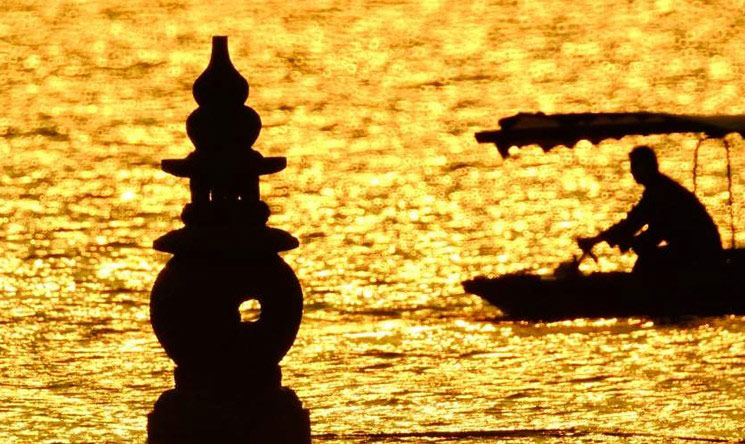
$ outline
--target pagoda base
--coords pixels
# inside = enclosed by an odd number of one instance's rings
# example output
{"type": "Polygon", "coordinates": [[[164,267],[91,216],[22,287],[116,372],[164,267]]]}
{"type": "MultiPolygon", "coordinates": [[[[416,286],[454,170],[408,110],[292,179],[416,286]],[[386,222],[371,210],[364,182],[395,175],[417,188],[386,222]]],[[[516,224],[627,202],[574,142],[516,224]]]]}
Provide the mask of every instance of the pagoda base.
{"type": "Polygon", "coordinates": [[[311,443],[309,411],[303,408],[301,402],[293,390],[286,386],[248,397],[227,393],[178,389],[168,390],[161,395],[155,404],[154,410],[148,415],[148,444],[170,444],[174,443],[187,444],[222,443],[229,444],[307,444],[311,443]]]}

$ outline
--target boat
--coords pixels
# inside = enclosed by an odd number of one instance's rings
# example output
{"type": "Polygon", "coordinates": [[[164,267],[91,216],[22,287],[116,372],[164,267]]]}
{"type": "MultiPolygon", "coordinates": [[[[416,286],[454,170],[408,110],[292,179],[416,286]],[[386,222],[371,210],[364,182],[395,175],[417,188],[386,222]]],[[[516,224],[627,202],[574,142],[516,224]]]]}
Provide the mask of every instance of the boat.
{"type": "MultiPolygon", "coordinates": [[[[512,273],[492,278],[480,276],[462,282],[465,292],[479,296],[498,308],[510,319],[542,321],[583,318],[648,317],[657,318],[677,318],[691,316],[716,316],[732,314],[745,314],[745,248],[733,248],[725,250],[725,264],[723,273],[710,274],[682,273],[674,279],[646,279],[636,274],[627,272],[597,272],[584,274],[579,271],[579,264],[590,252],[559,265],[552,275],[538,275],[527,272],[512,273]]],[[[627,135],[640,135],[682,133],[697,133],[702,135],[698,143],[708,138],[723,138],[727,149],[727,172],[729,180],[730,200],[731,243],[734,247],[734,218],[732,210],[731,173],[729,158],[729,145],[724,137],[731,133],[738,133],[745,137],[745,115],[729,116],[695,116],[645,112],[641,113],[521,114],[499,120],[501,129],[476,133],[476,139],[481,143],[494,143],[503,157],[508,157],[511,148],[537,144],[546,152],[559,145],[571,147],[581,140],[588,140],[594,144],[609,138],[619,139],[627,135]]]]}

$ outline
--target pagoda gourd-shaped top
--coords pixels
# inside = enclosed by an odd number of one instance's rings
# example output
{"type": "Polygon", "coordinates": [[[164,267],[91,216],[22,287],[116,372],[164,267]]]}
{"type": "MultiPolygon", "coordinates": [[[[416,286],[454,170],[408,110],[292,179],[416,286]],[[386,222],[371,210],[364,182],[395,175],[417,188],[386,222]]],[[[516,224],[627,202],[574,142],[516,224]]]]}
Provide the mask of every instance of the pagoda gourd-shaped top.
{"type": "Polygon", "coordinates": [[[298,241],[286,232],[265,227],[269,214],[268,206],[260,200],[259,176],[280,171],[286,167],[286,157],[265,157],[253,148],[261,129],[261,120],[257,112],[245,104],[249,94],[249,83],[234,67],[229,56],[226,36],[214,36],[210,63],[193,85],[193,95],[199,106],[186,120],[187,133],[196,150],[183,159],[167,159],[162,161],[162,169],[174,176],[190,178],[191,202],[185,206],[182,217],[187,228],[169,233],[155,242],[155,249],[172,253],[189,251],[205,253],[214,252],[257,250],[283,251],[297,247],[298,241]],[[221,233],[207,232],[210,242],[205,242],[205,229],[221,227],[221,233]]]}
{"type": "MultiPolygon", "coordinates": [[[[247,81],[235,68],[230,59],[226,36],[214,36],[211,58],[208,67],[196,80],[192,89],[195,100],[201,107],[220,106],[242,106],[248,98],[249,92],[249,86],[247,81]]],[[[260,126],[260,119],[257,124],[260,126]]]]}

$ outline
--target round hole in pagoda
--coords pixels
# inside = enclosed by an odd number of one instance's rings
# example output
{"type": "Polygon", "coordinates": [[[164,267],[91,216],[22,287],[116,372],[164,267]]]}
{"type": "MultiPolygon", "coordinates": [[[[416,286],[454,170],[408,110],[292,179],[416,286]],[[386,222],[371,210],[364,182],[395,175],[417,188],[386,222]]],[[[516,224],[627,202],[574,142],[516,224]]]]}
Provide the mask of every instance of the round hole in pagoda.
{"type": "Polygon", "coordinates": [[[251,299],[246,301],[245,301],[239,306],[239,310],[241,318],[241,322],[254,322],[258,320],[260,316],[261,312],[261,307],[259,301],[255,299],[251,299]]]}

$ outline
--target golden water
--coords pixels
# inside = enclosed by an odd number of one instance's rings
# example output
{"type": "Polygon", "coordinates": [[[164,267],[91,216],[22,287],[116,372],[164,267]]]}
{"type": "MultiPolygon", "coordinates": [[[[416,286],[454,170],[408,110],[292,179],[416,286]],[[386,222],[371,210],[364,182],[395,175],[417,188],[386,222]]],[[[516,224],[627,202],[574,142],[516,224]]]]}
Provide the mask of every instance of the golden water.
{"type": "MultiPolygon", "coordinates": [[[[658,325],[645,319],[562,322],[550,324],[493,322],[499,311],[462,292],[460,281],[478,274],[494,275],[526,268],[544,274],[576,252],[574,237],[593,233],[620,218],[641,192],[627,172],[626,152],[637,142],[657,147],[664,171],[689,186],[696,135],[632,138],[543,153],[532,147],[503,162],[493,147],[475,144],[474,131],[496,128],[498,119],[522,111],[568,112],[641,110],[708,114],[745,112],[743,1],[417,1],[222,2],[207,6],[196,1],[4,0],[0,18],[0,63],[3,68],[0,130],[0,443],[144,442],[146,416],[160,393],[172,386],[172,365],[153,336],[148,319],[149,289],[168,256],[151,249],[152,240],[181,224],[177,216],[189,197],[186,182],[159,171],[159,159],[185,156],[192,148],[184,132],[184,119],[196,106],[189,89],[208,61],[211,34],[229,34],[232,59],[252,86],[248,103],[261,114],[265,126],[256,148],[266,155],[287,155],[289,168],[264,180],[261,193],[274,211],[269,223],[297,235],[302,247],[284,255],[303,283],[307,305],[298,340],[283,362],[285,384],[293,387],[310,410],[316,441],[360,442],[373,433],[442,432],[445,441],[488,442],[487,438],[448,432],[528,430],[513,442],[646,442],[678,437],[745,439],[745,317],[701,319],[684,324],[658,325]]],[[[702,147],[698,194],[713,214],[729,244],[725,152],[720,141],[706,141],[702,147]]],[[[732,138],[736,226],[743,227],[745,194],[743,140],[732,138]]],[[[634,259],[600,247],[601,262],[586,270],[628,269],[634,259]]],[[[425,439],[386,437],[380,440],[418,442],[425,439]]]]}

